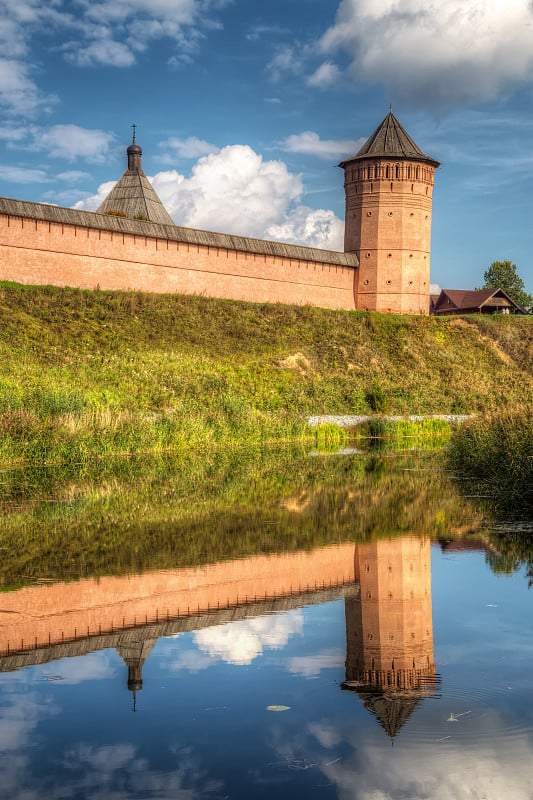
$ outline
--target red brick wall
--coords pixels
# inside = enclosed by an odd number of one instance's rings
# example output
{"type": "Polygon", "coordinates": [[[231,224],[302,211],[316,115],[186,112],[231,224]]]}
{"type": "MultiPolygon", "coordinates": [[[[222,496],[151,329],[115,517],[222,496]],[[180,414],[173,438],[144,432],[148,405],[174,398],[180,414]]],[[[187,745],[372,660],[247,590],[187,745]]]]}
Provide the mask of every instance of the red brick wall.
{"type": "Polygon", "coordinates": [[[358,308],[399,313],[429,313],[430,260],[432,197],[434,178],[434,166],[421,162],[402,161],[398,163],[384,159],[371,159],[347,164],[345,168],[346,209],[345,252],[356,252],[360,265],[356,275],[358,308]]]}
{"type": "Polygon", "coordinates": [[[258,302],[278,302],[315,305],[328,308],[352,310],[356,307],[354,288],[356,269],[349,267],[177,242],[169,240],[101,230],[0,214],[0,279],[30,284],[46,284],[94,289],[129,290],[193,294],[258,302]]]}

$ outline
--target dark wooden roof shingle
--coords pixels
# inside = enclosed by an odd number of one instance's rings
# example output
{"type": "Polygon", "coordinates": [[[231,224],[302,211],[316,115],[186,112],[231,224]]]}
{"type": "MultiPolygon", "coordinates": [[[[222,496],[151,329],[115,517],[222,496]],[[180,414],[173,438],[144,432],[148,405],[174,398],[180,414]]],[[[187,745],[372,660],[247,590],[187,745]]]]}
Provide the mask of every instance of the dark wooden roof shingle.
{"type": "Polygon", "coordinates": [[[407,159],[426,162],[437,167],[440,163],[424,154],[390,110],[385,118],[361,148],[356,155],[339,163],[340,168],[348,163],[358,160],[373,158],[407,159]]]}

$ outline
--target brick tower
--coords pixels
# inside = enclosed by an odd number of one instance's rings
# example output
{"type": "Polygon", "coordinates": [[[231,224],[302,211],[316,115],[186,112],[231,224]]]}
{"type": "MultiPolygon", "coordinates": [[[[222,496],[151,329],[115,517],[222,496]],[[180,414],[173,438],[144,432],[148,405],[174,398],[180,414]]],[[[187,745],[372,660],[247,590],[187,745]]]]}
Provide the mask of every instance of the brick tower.
{"type": "Polygon", "coordinates": [[[440,163],[422,153],[391,111],[355,156],[340,163],[345,173],[346,210],[345,215],[345,252],[355,252],[360,262],[356,277],[356,306],[360,309],[387,312],[429,314],[430,253],[432,196],[435,169],[440,163]]]}

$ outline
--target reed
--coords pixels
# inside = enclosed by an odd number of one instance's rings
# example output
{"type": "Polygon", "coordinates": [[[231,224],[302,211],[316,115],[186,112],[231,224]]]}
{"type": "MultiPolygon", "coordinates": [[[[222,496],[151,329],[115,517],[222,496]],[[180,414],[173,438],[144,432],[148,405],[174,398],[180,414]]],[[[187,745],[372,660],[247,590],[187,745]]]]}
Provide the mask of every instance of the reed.
{"type": "Polygon", "coordinates": [[[450,450],[450,466],[469,481],[469,490],[486,496],[499,515],[522,516],[533,511],[533,412],[530,406],[522,406],[500,412],[485,415],[467,422],[453,434],[450,450]]]}

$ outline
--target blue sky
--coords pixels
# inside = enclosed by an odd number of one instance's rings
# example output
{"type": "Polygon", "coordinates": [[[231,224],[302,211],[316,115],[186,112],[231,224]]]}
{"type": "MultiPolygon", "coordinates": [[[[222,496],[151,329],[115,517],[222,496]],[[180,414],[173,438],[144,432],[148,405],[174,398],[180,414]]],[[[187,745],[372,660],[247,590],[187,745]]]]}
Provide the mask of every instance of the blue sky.
{"type": "Polygon", "coordinates": [[[138,124],[137,139],[143,148],[143,167],[177,224],[342,249],[344,202],[341,172],[335,164],[354,153],[388,112],[389,105],[424,152],[443,163],[435,178],[431,281],[447,288],[472,288],[483,283],[483,272],[492,260],[509,258],[516,263],[529,291],[533,291],[531,182],[533,178],[533,8],[529,0],[341,0],[20,0],[0,0],[0,195],[94,210],[125,168],[125,148],[131,140],[131,122],[138,124]]]}

